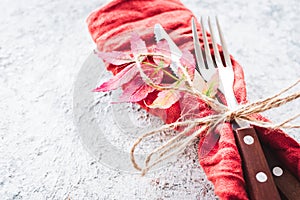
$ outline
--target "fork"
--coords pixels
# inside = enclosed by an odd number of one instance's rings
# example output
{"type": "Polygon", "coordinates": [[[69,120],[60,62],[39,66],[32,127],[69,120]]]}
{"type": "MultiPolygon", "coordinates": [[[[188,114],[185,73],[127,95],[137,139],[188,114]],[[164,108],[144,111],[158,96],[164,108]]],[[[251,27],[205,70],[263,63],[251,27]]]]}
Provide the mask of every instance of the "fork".
{"type": "MultiPolygon", "coordinates": [[[[244,121],[235,120],[234,133],[236,140],[237,146],[242,159],[244,175],[249,195],[251,199],[273,199],[271,200],[281,199],[265,157],[265,156],[254,128],[244,121]],[[236,125],[243,128],[236,128],[236,125]]],[[[219,22],[216,16],[216,22],[220,40],[223,51],[223,56],[226,66],[224,66],[221,58],[210,18],[208,18],[208,23],[210,31],[214,55],[215,64],[214,64],[209,46],[203,19],[201,17],[201,23],[204,45],[204,53],[206,62],[201,62],[205,59],[197,59],[200,71],[205,80],[212,72],[212,70],[216,70],[215,65],[218,69],[220,82],[223,88],[225,98],[229,109],[234,109],[238,107],[238,104],[233,91],[234,75],[230,57],[219,22]]]]}

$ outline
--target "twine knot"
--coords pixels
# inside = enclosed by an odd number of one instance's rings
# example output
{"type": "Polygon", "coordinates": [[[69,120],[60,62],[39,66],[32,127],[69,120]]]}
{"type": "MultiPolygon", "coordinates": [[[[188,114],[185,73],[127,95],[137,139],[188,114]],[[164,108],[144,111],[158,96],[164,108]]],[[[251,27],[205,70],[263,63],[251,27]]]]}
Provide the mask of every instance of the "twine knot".
{"type": "Polygon", "coordinates": [[[146,174],[150,168],[172,156],[180,152],[199,136],[204,136],[216,127],[219,123],[229,122],[235,119],[241,120],[253,125],[262,127],[275,129],[280,128],[300,128],[300,125],[292,125],[288,123],[300,116],[300,113],[282,122],[277,124],[259,121],[252,117],[252,115],[281,106],[300,97],[300,92],[296,92],[285,97],[279,97],[283,94],[300,83],[300,78],[297,82],[273,96],[253,103],[244,104],[233,110],[230,109],[216,100],[199,93],[195,89],[192,93],[189,91],[185,91],[198,96],[216,112],[215,114],[200,118],[191,119],[183,121],[177,121],[173,123],[164,125],[157,129],[147,133],[138,138],[131,149],[131,162],[136,169],[142,171],[142,175],[146,174]],[[167,130],[173,130],[174,127],[184,127],[184,130],[180,132],[161,146],[149,153],[145,160],[145,164],[143,168],[136,163],[134,155],[135,148],[141,143],[144,138],[149,137],[167,130]],[[151,158],[155,155],[158,155],[154,158],[151,158]]]}
{"type": "Polygon", "coordinates": [[[230,122],[234,120],[234,119],[238,117],[236,111],[234,110],[230,110],[226,112],[226,116],[227,116],[225,120],[226,122],[230,122]]]}

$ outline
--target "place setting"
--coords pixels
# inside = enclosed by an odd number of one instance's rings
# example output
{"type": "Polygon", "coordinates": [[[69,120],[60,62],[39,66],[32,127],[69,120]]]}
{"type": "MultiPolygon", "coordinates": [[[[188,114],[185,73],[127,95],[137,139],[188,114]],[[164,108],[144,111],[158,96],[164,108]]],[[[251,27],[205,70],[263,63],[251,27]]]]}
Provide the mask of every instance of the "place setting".
{"type": "Polygon", "coordinates": [[[261,114],[266,111],[276,112],[276,108],[282,107],[286,104],[299,100],[300,94],[299,89],[300,79],[277,91],[256,101],[249,101],[246,94],[247,86],[243,68],[230,53],[231,48],[226,42],[226,33],[222,27],[226,22],[222,20],[222,16],[203,16],[191,13],[180,1],[151,2],[151,6],[133,1],[113,1],[91,13],[87,20],[88,29],[97,47],[91,53],[83,65],[75,82],[74,93],[74,119],[82,139],[82,143],[95,159],[109,168],[127,173],[139,174],[141,179],[149,174],[170,167],[176,160],[176,156],[182,155],[187,149],[194,149],[197,153],[197,161],[207,177],[213,183],[215,196],[220,199],[296,199],[300,196],[299,169],[300,144],[282,130],[299,129],[299,125],[293,123],[299,118],[300,113],[288,115],[286,119],[279,121],[268,119],[261,114]]]}

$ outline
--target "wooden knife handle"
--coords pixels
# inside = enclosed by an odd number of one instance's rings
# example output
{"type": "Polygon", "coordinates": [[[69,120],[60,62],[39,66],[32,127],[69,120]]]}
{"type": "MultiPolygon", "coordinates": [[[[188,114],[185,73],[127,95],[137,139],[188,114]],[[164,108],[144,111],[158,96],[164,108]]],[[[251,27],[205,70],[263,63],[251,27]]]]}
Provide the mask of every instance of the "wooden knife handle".
{"type": "Polygon", "coordinates": [[[283,166],[267,147],[263,146],[262,145],[264,153],[270,168],[273,175],[274,180],[279,190],[284,198],[290,200],[299,200],[300,198],[300,183],[298,179],[294,176],[293,176],[291,172],[283,166]]]}
{"type": "Polygon", "coordinates": [[[279,193],[277,189],[271,173],[262,148],[254,128],[250,127],[248,128],[240,128],[235,131],[235,136],[237,145],[242,159],[244,175],[247,186],[248,193],[251,200],[281,200],[279,193]]]}

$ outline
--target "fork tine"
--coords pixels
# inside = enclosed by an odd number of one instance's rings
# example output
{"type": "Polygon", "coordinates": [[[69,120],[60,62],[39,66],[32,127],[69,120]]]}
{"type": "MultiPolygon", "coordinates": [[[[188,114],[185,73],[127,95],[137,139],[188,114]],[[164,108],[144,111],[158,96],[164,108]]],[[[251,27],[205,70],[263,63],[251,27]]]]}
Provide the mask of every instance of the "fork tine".
{"type": "Polygon", "coordinates": [[[216,63],[218,68],[223,67],[223,66],[220,54],[218,48],[214,32],[212,26],[211,21],[209,16],[208,18],[208,23],[211,35],[211,38],[213,46],[214,54],[216,63]]]}
{"type": "Polygon", "coordinates": [[[201,69],[199,68],[205,69],[205,64],[202,53],[201,47],[198,36],[197,29],[195,22],[195,20],[196,19],[192,18],[192,25],[193,35],[196,37],[193,37],[193,42],[198,45],[193,46],[195,47],[195,52],[198,66],[199,70],[201,69]],[[195,30],[195,35],[194,33],[195,30]]]}
{"type": "Polygon", "coordinates": [[[228,53],[228,49],[224,38],[224,34],[223,33],[218,19],[216,15],[216,21],[219,34],[221,44],[223,52],[224,60],[225,58],[226,67],[228,67],[232,68],[232,66],[229,51],[228,53]]]}
{"type": "Polygon", "coordinates": [[[201,17],[200,23],[201,23],[202,30],[202,34],[204,43],[204,47],[206,60],[207,68],[211,67],[212,65],[213,67],[213,63],[211,55],[209,46],[207,37],[206,32],[206,30],[203,22],[203,18],[201,17]]]}

